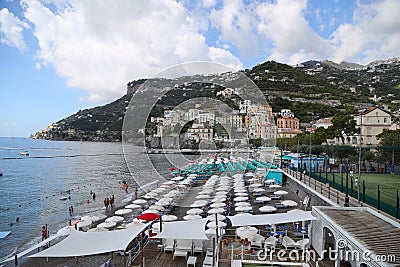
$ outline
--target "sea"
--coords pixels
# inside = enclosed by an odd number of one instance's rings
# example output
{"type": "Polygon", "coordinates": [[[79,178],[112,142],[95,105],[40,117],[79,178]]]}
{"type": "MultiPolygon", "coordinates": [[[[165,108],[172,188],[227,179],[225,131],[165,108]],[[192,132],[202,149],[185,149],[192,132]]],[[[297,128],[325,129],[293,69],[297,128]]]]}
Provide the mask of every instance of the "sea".
{"type": "Polygon", "coordinates": [[[41,241],[41,227],[47,224],[50,235],[56,234],[59,229],[69,224],[69,220],[75,221],[85,215],[99,215],[103,217],[107,214],[103,202],[104,198],[114,195],[117,206],[127,205],[138,185],[144,185],[140,181],[145,180],[149,183],[153,180],[167,179],[171,177],[171,167],[184,163],[189,159],[182,159],[180,155],[149,154],[143,153],[143,149],[130,150],[129,161],[128,165],[124,153],[124,145],[121,143],[54,141],[25,138],[12,138],[0,137],[0,170],[3,174],[0,178],[0,232],[12,231],[7,237],[0,239],[0,262],[5,259],[34,245],[41,241]],[[130,186],[127,192],[120,187],[124,180],[130,186]],[[68,210],[71,205],[74,211],[72,216],[68,210]],[[30,155],[22,155],[21,152],[28,152],[30,155]],[[97,197],[93,200],[92,195],[93,191],[97,197]],[[148,167],[149,161],[152,166],[148,167]]]}

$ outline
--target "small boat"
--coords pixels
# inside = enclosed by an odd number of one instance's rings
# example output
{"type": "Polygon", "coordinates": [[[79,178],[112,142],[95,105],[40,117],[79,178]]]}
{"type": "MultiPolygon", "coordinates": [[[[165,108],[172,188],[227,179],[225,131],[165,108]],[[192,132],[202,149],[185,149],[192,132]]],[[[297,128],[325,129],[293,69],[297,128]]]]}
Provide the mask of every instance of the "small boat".
{"type": "Polygon", "coordinates": [[[63,201],[68,199],[68,197],[64,196],[59,199],[63,201]]]}
{"type": "Polygon", "coordinates": [[[0,172],[0,176],[3,176],[3,174],[4,173],[0,172]]]}
{"type": "Polygon", "coordinates": [[[29,152],[27,151],[22,151],[24,152],[20,152],[19,155],[24,156],[29,156],[29,152]]]}

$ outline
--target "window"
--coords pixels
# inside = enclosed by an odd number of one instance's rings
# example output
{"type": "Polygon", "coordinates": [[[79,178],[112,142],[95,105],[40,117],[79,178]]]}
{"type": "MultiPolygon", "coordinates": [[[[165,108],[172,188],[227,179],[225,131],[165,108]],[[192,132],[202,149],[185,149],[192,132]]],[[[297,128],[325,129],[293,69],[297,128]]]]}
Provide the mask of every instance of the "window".
{"type": "Polygon", "coordinates": [[[384,118],[384,123],[387,123],[387,118],[384,118]]]}

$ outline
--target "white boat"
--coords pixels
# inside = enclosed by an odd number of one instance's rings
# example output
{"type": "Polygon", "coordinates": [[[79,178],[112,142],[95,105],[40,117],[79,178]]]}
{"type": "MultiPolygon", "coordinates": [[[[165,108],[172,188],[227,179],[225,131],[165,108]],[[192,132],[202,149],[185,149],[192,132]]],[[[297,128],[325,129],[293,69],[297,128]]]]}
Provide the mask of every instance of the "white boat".
{"type": "Polygon", "coordinates": [[[24,156],[29,156],[29,152],[27,151],[22,151],[24,152],[20,152],[19,155],[24,156]]]}

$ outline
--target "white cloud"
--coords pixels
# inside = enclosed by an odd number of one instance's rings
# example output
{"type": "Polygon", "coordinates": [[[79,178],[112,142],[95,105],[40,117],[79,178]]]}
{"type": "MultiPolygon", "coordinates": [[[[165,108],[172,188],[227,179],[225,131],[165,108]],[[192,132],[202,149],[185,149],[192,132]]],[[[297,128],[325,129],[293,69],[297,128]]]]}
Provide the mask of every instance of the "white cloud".
{"type": "Polygon", "coordinates": [[[325,58],[331,53],[329,43],[317,34],[310,26],[304,16],[304,12],[307,6],[307,0],[279,0],[273,4],[266,3],[261,4],[257,7],[256,12],[259,18],[258,30],[262,37],[266,39],[268,43],[272,43],[272,48],[268,51],[272,59],[293,64],[298,63],[305,60],[318,58],[325,58]]]}
{"type": "Polygon", "coordinates": [[[400,21],[398,17],[400,13],[400,1],[394,0],[385,0],[368,4],[359,4],[353,14],[352,22],[339,26],[332,36],[332,45],[335,49],[334,60],[338,61],[345,60],[350,60],[365,63],[373,60],[399,56],[400,54],[400,21]]]}
{"type": "Polygon", "coordinates": [[[205,38],[188,16],[188,12],[181,4],[171,0],[134,1],[128,0],[117,0],[111,5],[106,1],[89,1],[71,0],[67,2],[56,0],[57,11],[50,9],[45,4],[38,1],[23,1],[24,14],[26,19],[33,25],[35,36],[38,40],[39,49],[37,55],[42,64],[52,66],[61,76],[66,77],[69,86],[85,89],[90,94],[85,100],[103,101],[118,97],[125,92],[125,83],[136,78],[150,77],[162,69],[182,62],[216,60],[221,63],[232,62],[233,67],[240,65],[240,61],[229,52],[222,49],[216,51],[214,47],[208,47],[205,38]]]}
{"type": "Polygon", "coordinates": [[[224,0],[223,4],[221,8],[212,10],[209,16],[212,26],[220,31],[220,40],[223,42],[231,43],[240,51],[241,55],[245,57],[260,53],[255,52],[259,50],[258,43],[258,39],[256,30],[255,17],[253,10],[254,6],[250,5],[246,5],[240,0],[224,0]]]}
{"type": "Polygon", "coordinates": [[[13,46],[22,51],[26,51],[27,47],[23,37],[23,30],[29,27],[28,25],[13,14],[6,8],[0,9],[0,42],[8,45],[13,46]]]}

